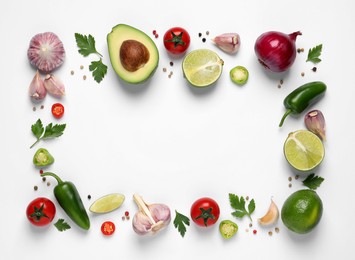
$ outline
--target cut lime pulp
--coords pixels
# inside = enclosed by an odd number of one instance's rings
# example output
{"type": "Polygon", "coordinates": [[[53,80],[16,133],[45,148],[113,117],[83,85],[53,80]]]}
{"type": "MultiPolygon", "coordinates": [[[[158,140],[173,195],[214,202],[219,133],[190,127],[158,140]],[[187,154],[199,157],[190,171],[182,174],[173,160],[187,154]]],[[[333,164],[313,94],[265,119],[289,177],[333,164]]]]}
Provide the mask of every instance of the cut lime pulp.
{"type": "Polygon", "coordinates": [[[121,194],[117,193],[113,193],[104,196],[98,199],[94,202],[92,204],[89,208],[90,212],[97,213],[107,213],[112,211],[120,207],[123,203],[125,199],[125,196],[121,194]]]}
{"type": "Polygon", "coordinates": [[[318,136],[307,130],[298,130],[289,134],[284,144],[284,154],[289,164],[296,169],[303,172],[307,172],[312,170],[318,166],[323,160],[325,153],[324,147],[322,142],[318,136]]]}
{"type": "Polygon", "coordinates": [[[199,49],[193,51],[186,55],[183,61],[182,66],[183,72],[185,77],[189,83],[196,87],[206,87],[212,84],[217,81],[221,74],[224,62],[216,53],[210,50],[206,49],[199,49]]]}

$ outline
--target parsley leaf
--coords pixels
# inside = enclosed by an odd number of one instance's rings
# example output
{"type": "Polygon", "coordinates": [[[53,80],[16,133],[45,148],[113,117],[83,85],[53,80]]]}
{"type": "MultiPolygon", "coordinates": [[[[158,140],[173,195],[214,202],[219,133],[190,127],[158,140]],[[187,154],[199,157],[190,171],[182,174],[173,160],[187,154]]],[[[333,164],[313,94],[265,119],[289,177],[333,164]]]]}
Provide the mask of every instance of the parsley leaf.
{"type": "Polygon", "coordinates": [[[233,194],[230,193],[229,196],[230,205],[235,211],[231,213],[234,216],[238,218],[242,218],[246,215],[248,216],[251,221],[252,221],[251,214],[254,212],[255,208],[255,202],[253,198],[248,205],[248,210],[245,209],[246,202],[243,196],[238,197],[237,195],[233,194]]]}
{"type": "Polygon", "coordinates": [[[321,184],[324,180],[324,178],[317,176],[313,173],[309,175],[303,182],[304,185],[313,190],[316,190],[321,184]]]}
{"type": "Polygon", "coordinates": [[[96,54],[102,57],[102,55],[98,52],[97,51],[95,45],[95,40],[93,36],[89,34],[88,36],[77,33],[75,33],[75,37],[78,49],[79,47],[79,50],[77,51],[85,57],[89,56],[91,54],[96,54]]]}
{"type": "Polygon", "coordinates": [[[92,61],[90,67],[89,65],[89,70],[92,71],[92,76],[93,74],[94,80],[98,83],[100,83],[104,77],[107,72],[107,67],[106,65],[102,63],[102,60],[101,57],[99,61],[92,61]]]}
{"type": "Polygon", "coordinates": [[[42,123],[40,119],[38,119],[35,124],[34,123],[31,127],[32,132],[36,137],[38,139],[40,138],[44,131],[44,128],[42,123]]]}
{"type": "Polygon", "coordinates": [[[65,231],[71,228],[71,226],[67,223],[66,223],[64,219],[58,219],[58,220],[54,225],[60,232],[65,231]]]}
{"type": "Polygon", "coordinates": [[[322,44],[318,45],[317,46],[312,48],[313,49],[309,49],[308,56],[306,62],[309,61],[313,62],[314,63],[318,63],[322,60],[318,57],[320,57],[322,50],[322,44]]]}
{"type": "Polygon", "coordinates": [[[186,232],[186,227],[185,225],[189,226],[190,224],[190,219],[186,216],[180,213],[175,210],[176,215],[174,220],[173,222],[175,229],[176,227],[183,238],[186,232]]]}
{"type": "Polygon", "coordinates": [[[32,132],[35,136],[37,138],[36,142],[31,145],[30,148],[31,148],[41,140],[58,137],[62,135],[65,129],[66,125],[67,124],[55,124],[54,127],[52,123],[48,124],[44,129],[43,126],[43,125],[40,119],[38,119],[35,124],[34,123],[31,127],[32,132]]]}

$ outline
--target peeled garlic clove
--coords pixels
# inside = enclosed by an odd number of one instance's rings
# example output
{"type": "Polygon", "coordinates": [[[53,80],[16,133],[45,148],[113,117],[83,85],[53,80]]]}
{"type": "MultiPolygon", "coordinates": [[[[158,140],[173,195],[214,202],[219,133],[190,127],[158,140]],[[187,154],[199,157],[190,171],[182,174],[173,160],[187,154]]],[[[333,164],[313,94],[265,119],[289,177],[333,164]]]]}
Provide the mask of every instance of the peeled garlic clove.
{"type": "Polygon", "coordinates": [[[53,75],[49,74],[47,74],[44,81],[44,85],[49,94],[56,96],[54,97],[62,97],[64,94],[65,96],[65,89],[64,85],[58,78],[53,75]]]}
{"type": "Polygon", "coordinates": [[[40,101],[44,99],[47,93],[44,83],[40,76],[39,72],[37,71],[29,87],[29,94],[32,99],[38,101],[40,101]]]}
{"type": "Polygon", "coordinates": [[[277,206],[271,198],[271,202],[268,210],[266,214],[262,217],[258,219],[258,223],[263,226],[271,225],[275,223],[278,220],[279,216],[279,211],[277,206]]]}
{"type": "Polygon", "coordinates": [[[132,223],[133,229],[137,234],[141,235],[154,234],[164,228],[170,223],[171,219],[170,209],[166,205],[162,204],[153,204],[149,205],[145,203],[141,196],[134,194],[133,198],[137,205],[138,205],[139,211],[134,215],[132,223]]]}
{"type": "Polygon", "coordinates": [[[323,114],[320,110],[312,110],[305,115],[304,121],[307,128],[309,130],[318,136],[324,141],[326,140],[326,136],[325,131],[326,127],[325,126],[325,120],[323,114]]]}
{"type": "Polygon", "coordinates": [[[41,71],[47,73],[52,71],[63,64],[65,56],[65,52],[63,44],[56,34],[49,32],[41,33],[36,35],[31,39],[27,53],[28,58],[31,64],[41,71]]]}
{"type": "Polygon", "coordinates": [[[225,33],[218,36],[217,36],[212,40],[216,45],[217,46],[224,51],[231,54],[235,53],[239,50],[240,44],[240,36],[236,33],[225,33]]]}

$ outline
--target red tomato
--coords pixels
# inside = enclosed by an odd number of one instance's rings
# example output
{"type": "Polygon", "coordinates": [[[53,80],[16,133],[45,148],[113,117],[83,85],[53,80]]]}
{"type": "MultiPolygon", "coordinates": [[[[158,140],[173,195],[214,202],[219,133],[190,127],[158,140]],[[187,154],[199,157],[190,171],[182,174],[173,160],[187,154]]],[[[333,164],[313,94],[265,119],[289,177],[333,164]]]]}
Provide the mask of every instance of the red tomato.
{"type": "Polygon", "coordinates": [[[190,212],[191,218],[197,225],[206,227],[210,226],[216,223],[220,215],[220,210],[219,206],[216,201],[212,199],[207,197],[204,197],[197,200],[192,204],[190,212]]]}
{"type": "Polygon", "coordinates": [[[165,47],[167,51],[173,54],[181,54],[185,52],[189,46],[190,44],[190,36],[186,30],[180,27],[173,27],[166,32],[163,38],[164,44],[165,47]]]}
{"type": "Polygon", "coordinates": [[[54,117],[59,119],[60,118],[63,116],[64,112],[64,106],[60,103],[56,103],[52,105],[52,109],[51,110],[54,117]]]}
{"type": "Polygon", "coordinates": [[[101,226],[101,231],[103,234],[108,236],[113,234],[115,231],[115,224],[113,222],[109,221],[105,221],[101,226]]]}
{"type": "Polygon", "coordinates": [[[27,217],[30,222],[31,223],[36,226],[43,226],[47,225],[52,222],[53,219],[56,213],[56,208],[53,202],[50,200],[44,197],[39,197],[30,202],[27,208],[26,213],[27,217]]]}

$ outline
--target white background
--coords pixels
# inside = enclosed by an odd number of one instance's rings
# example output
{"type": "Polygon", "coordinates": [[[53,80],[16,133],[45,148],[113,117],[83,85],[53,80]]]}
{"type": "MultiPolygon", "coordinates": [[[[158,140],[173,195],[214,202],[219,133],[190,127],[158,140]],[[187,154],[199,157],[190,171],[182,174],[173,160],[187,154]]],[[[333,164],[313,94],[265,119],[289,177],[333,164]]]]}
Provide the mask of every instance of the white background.
{"type": "Polygon", "coordinates": [[[1,55],[0,68],[2,78],[0,100],[1,114],[0,142],[1,146],[0,189],[1,206],[0,227],[1,254],[3,259],[74,259],[166,259],[203,258],[274,259],[333,259],[340,255],[350,260],[354,230],[352,223],[355,217],[354,200],[353,132],[354,64],[354,2],[349,0],[329,1],[184,1],[82,1],[21,1],[4,1],[0,10],[1,55]],[[314,80],[324,81],[328,86],[326,96],[313,107],[323,110],[327,124],[326,156],[321,167],[315,172],[326,179],[317,191],[323,201],[324,213],[321,222],[313,232],[307,235],[296,235],[287,231],[280,219],[276,226],[280,228],[280,233],[269,237],[268,232],[274,228],[260,228],[255,220],[265,214],[272,196],[281,210],[284,200],[293,192],[302,188],[301,182],[293,180],[290,189],[288,178],[294,174],[283,157],[283,143],[289,132],[304,128],[303,116],[287,118],[282,129],[277,126],[285,110],[282,103],[285,96],[298,86],[314,80]],[[87,233],[76,227],[57,204],[57,218],[65,218],[73,228],[61,234],[51,225],[46,228],[35,228],[26,220],[25,209],[30,201],[39,196],[45,196],[55,201],[52,190],[55,183],[53,178],[50,188],[43,183],[32,163],[33,154],[39,146],[46,148],[54,155],[56,162],[48,168],[64,179],[75,183],[87,208],[99,197],[117,191],[127,197],[120,210],[104,215],[91,215],[91,228],[87,233]],[[149,202],[164,203],[170,207],[173,219],[175,209],[187,216],[194,200],[203,196],[212,197],[220,204],[221,218],[234,220],[239,226],[239,233],[229,241],[222,240],[217,226],[202,230],[192,223],[183,239],[172,225],[154,237],[140,237],[133,232],[130,221],[122,221],[121,217],[127,209],[133,216],[137,209],[131,196],[137,192],[149,202]],[[143,30],[151,37],[154,28],[161,36],[155,40],[160,53],[159,67],[151,80],[145,85],[129,86],[120,81],[111,67],[107,50],[106,36],[117,23],[125,23],[143,30]],[[65,62],[55,73],[65,83],[67,95],[61,101],[66,109],[65,116],[57,122],[50,114],[50,106],[59,100],[48,95],[42,104],[33,104],[28,97],[28,87],[35,73],[27,59],[27,48],[32,35],[46,31],[55,32],[63,41],[67,54],[65,62]],[[216,85],[206,89],[194,89],[182,78],[181,59],[173,59],[168,56],[162,44],[163,32],[174,26],[182,26],[190,32],[192,42],[189,49],[206,48],[216,51],[225,62],[223,74],[216,85]],[[305,47],[305,52],[297,55],[296,62],[288,73],[281,75],[269,75],[258,63],[253,50],[256,37],[269,29],[289,33],[300,30],[304,34],[297,39],[297,47],[305,47]],[[74,36],[75,32],[94,35],[97,49],[104,55],[103,61],[108,65],[108,73],[100,84],[95,83],[87,67],[96,56],[84,58],[78,53],[74,36]],[[229,192],[255,199],[254,226],[246,233],[250,221],[233,219],[228,201],[229,192]],[[67,127],[63,136],[54,140],[44,141],[29,150],[35,139],[29,128],[39,117],[43,123],[66,123],[67,127]],[[225,32],[239,32],[242,44],[238,55],[231,56],[217,49],[210,41],[212,37],[225,32]],[[229,80],[229,70],[237,65],[244,65],[250,70],[249,82],[240,88],[229,80]],[[322,60],[316,73],[311,71],[313,64],[305,61],[308,49],[323,43],[322,60]],[[104,237],[100,231],[101,223],[106,220],[115,221],[117,230],[112,237],[104,237]],[[198,36],[199,31],[208,39],[204,44],[198,36]],[[285,81],[281,88],[276,87],[281,78],[285,81]],[[173,71],[172,79],[167,78],[169,71],[173,71]],[[254,228],[258,230],[257,236],[251,233],[254,228]],[[39,187],[38,191],[32,190],[35,185],[39,187]],[[175,66],[168,66],[172,59],[175,66]],[[165,73],[161,70],[165,67],[169,70],[165,73]]]}

